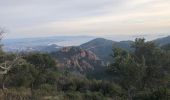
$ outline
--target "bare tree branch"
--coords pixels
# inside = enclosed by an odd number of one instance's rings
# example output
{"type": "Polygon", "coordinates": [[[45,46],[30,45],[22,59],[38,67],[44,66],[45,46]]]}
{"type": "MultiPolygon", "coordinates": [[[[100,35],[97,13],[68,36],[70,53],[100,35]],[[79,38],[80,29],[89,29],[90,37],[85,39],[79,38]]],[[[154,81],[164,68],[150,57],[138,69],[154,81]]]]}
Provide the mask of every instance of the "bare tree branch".
{"type": "Polygon", "coordinates": [[[19,61],[20,59],[21,58],[17,56],[13,61],[9,61],[5,61],[5,63],[3,63],[0,65],[0,69],[4,70],[2,71],[0,71],[0,75],[7,74],[7,73],[11,68],[13,66],[16,64],[20,64],[18,65],[23,64],[21,62],[23,61],[19,61]],[[7,63],[7,62],[8,62],[8,66],[7,63]]]}
{"type": "Polygon", "coordinates": [[[4,75],[7,74],[8,71],[6,70],[4,71],[0,71],[0,75],[4,75]]]}

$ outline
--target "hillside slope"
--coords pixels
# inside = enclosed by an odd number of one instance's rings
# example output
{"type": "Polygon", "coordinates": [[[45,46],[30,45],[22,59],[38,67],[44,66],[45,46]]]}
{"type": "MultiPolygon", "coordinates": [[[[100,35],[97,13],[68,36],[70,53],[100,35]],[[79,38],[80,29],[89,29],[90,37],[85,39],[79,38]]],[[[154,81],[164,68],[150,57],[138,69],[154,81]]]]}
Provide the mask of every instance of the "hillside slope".
{"type": "Polygon", "coordinates": [[[168,44],[170,44],[170,36],[168,36],[166,37],[153,40],[153,42],[159,45],[160,46],[168,44]]]}
{"type": "Polygon", "coordinates": [[[110,61],[112,52],[113,46],[116,47],[117,47],[127,50],[131,50],[130,45],[134,42],[130,41],[125,41],[117,42],[110,40],[109,40],[102,38],[98,38],[96,39],[95,39],[86,43],[81,45],[80,47],[86,50],[90,50],[91,51],[95,54],[100,58],[103,60],[108,61],[110,61]]]}

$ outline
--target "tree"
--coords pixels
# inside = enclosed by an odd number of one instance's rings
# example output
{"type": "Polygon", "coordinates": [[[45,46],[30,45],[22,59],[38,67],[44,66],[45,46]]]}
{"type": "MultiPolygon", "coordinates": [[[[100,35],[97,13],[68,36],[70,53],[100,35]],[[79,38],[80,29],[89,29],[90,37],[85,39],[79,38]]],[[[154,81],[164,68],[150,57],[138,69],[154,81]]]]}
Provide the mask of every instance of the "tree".
{"type": "MultiPolygon", "coordinates": [[[[1,66],[0,69],[1,67],[0,74],[1,75],[7,74],[6,73],[8,69],[9,68],[5,68],[8,66],[2,66],[2,65],[1,63],[1,66]]],[[[3,56],[4,56],[4,52],[2,50],[2,44],[0,43],[0,56],[1,60],[0,58],[1,62],[2,63],[3,56]]],[[[1,42],[4,32],[5,33],[3,29],[1,27],[0,30],[0,42],[1,42]]],[[[5,65],[6,65],[6,64],[5,63],[5,65]]]]}
{"type": "Polygon", "coordinates": [[[134,54],[139,61],[141,61],[142,58],[146,59],[145,60],[145,64],[146,68],[145,75],[143,78],[144,84],[142,84],[150,88],[155,88],[159,86],[160,86],[161,83],[163,83],[165,75],[164,68],[164,66],[163,68],[165,62],[161,59],[165,59],[164,58],[167,53],[162,50],[161,49],[161,48],[156,45],[152,42],[145,42],[145,39],[136,39],[134,43],[133,45],[132,43],[132,46],[135,50],[134,54]]]}
{"type": "MultiPolygon", "coordinates": [[[[22,64],[22,62],[19,56],[8,54],[4,53],[2,49],[2,44],[0,44],[0,68],[1,82],[1,88],[4,89],[5,87],[5,83],[6,77],[8,73],[11,69],[11,68],[17,64],[22,64]]],[[[4,29],[0,28],[0,43],[3,37],[4,32],[5,33],[4,29]]]]}
{"type": "Polygon", "coordinates": [[[13,60],[12,61],[8,60],[9,61],[5,60],[4,63],[1,63],[0,67],[3,71],[0,72],[0,73],[2,76],[2,89],[6,88],[5,87],[5,84],[6,76],[13,66],[15,66],[15,64],[19,63],[17,64],[21,63],[19,60],[18,56],[17,58],[16,58],[13,60]]]}
{"type": "Polygon", "coordinates": [[[35,69],[38,70],[38,74],[35,77],[35,79],[33,83],[33,88],[40,85],[48,82],[50,83],[49,78],[52,79],[54,79],[55,75],[54,77],[50,75],[52,75],[52,71],[53,72],[57,71],[56,63],[54,59],[49,55],[48,54],[36,53],[31,53],[24,55],[24,57],[23,58],[29,63],[35,66],[35,69]]]}
{"type": "MultiPolygon", "coordinates": [[[[10,66],[7,65],[7,61],[4,61],[4,58],[5,54],[2,49],[2,44],[0,44],[0,69],[1,83],[1,88],[4,89],[5,88],[4,85],[5,76],[10,69],[11,68],[11,64],[10,66]]],[[[0,43],[1,41],[4,33],[5,33],[4,29],[0,28],[0,43]]]]}
{"type": "Polygon", "coordinates": [[[55,65],[56,67],[56,62],[55,61],[51,56],[47,54],[37,53],[30,53],[25,55],[24,54],[24,59],[26,59],[26,61],[34,65],[35,65],[35,66],[38,70],[43,72],[44,71],[51,69],[55,69],[56,68],[55,65]]]}
{"type": "Polygon", "coordinates": [[[161,56],[162,50],[156,45],[151,41],[152,42],[148,41],[150,42],[145,42],[145,39],[137,38],[136,40],[135,38],[135,42],[131,45],[133,46],[131,47],[135,49],[134,54],[139,61],[144,58],[145,58],[146,64],[146,65],[150,66],[154,65],[159,64],[159,62],[158,57],[161,56]]]}
{"type": "Polygon", "coordinates": [[[121,85],[123,89],[127,91],[127,96],[129,100],[133,100],[132,99],[135,95],[136,92],[140,86],[141,80],[144,74],[145,68],[145,63],[143,59],[143,63],[141,63],[137,62],[133,56],[127,52],[121,49],[113,49],[115,50],[114,52],[114,56],[113,54],[114,59],[113,63],[110,65],[108,70],[112,73],[114,77],[114,81],[121,85]]]}
{"type": "Polygon", "coordinates": [[[18,64],[20,63],[13,65],[13,66],[10,70],[7,75],[7,80],[6,80],[8,85],[15,87],[31,87],[33,83],[38,72],[35,68],[35,66],[27,62],[23,59],[20,59],[20,62],[22,62],[22,64],[18,64]]]}
{"type": "MultiPolygon", "coordinates": [[[[114,49],[113,61],[108,68],[110,69],[108,69],[114,77],[113,80],[114,81],[121,85],[121,87],[127,91],[128,99],[131,100],[135,97],[136,97],[139,91],[150,91],[151,96],[153,96],[155,92],[159,91],[160,88],[167,88],[168,81],[166,78],[169,76],[168,71],[170,59],[170,53],[167,53],[169,52],[163,50],[152,42],[145,42],[145,39],[136,39],[132,46],[134,48],[134,52],[130,53],[120,49],[114,49]]],[[[164,95],[163,96],[161,92],[158,97],[158,98],[162,98],[164,95]]]]}

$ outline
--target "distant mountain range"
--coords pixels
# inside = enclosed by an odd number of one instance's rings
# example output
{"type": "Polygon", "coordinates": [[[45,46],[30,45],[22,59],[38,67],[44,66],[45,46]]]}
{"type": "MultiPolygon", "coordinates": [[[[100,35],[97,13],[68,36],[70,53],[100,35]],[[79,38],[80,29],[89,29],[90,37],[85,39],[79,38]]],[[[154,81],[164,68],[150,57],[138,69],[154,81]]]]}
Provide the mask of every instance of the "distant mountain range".
{"type": "Polygon", "coordinates": [[[17,39],[6,39],[2,40],[2,44],[4,45],[3,48],[5,51],[10,52],[18,52],[25,51],[23,52],[28,51],[43,51],[50,52],[54,50],[54,48],[58,48],[56,49],[67,46],[72,46],[72,45],[76,46],[81,45],[81,44],[89,41],[95,38],[96,37],[86,36],[55,36],[53,37],[47,37],[33,38],[17,39]]]}
{"type": "MultiPolygon", "coordinates": [[[[10,52],[31,51],[37,51],[48,52],[52,52],[57,50],[60,48],[70,46],[79,46],[84,49],[93,51],[94,52],[97,54],[102,52],[103,53],[107,51],[109,49],[113,47],[111,46],[117,46],[127,50],[130,50],[130,44],[134,42],[132,41],[122,41],[118,42],[110,40],[109,40],[102,38],[97,38],[89,36],[58,36],[54,37],[50,37],[34,38],[16,39],[8,39],[2,40],[3,48],[6,51],[10,52]],[[98,51],[94,49],[100,48],[100,47],[104,48],[99,50],[98,51]]],[[[161,46],[166,44],[170,43],[170,36],[163,38],[161,38],[153,40],[155,43],[161,46]]],[[[109,56],[105,54],[104,54],[103,56],[109,56]]],[[[108,52],[110,52],[109,50],[108,52]]]]}

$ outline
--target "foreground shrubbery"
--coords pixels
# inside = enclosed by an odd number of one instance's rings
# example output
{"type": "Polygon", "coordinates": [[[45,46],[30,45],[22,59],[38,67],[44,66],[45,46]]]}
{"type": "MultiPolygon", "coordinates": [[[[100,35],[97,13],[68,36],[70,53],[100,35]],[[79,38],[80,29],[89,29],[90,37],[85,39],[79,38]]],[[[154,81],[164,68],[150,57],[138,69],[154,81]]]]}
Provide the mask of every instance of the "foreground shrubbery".
{"type": "Polygon", "coordinates": [[[74,76],[68,76],[70,77],[63,75],[59,76],[55,76],[56,78],[56,79],[53,84],[47,83],[43,83],[36,87],[32,89],[29,87],[27,85],[21,88],[22,87],[15,88],[17,87],[6,87],[9,88],[0,93],[3,93],[4,91],[3,97],[7,99],[5,100],[27,100],[31,99],[40,100],[46,99],[53,100],[104,100],[108,98],[115,98],[120,96],[121,92],[121,88],[115,84],[103,81],[92,80],[88,80],[84,78],[78,78],[74,76]],[[12,98],[14,99],[11,99],[12,98]]]}
{"type": "Polygon", "coordinates": [[[33,53],[28,55],[24,54],[22,58],[21,57],[19,61],[23,63],[18,63],[9,70],[7,75],[4,75],[5,81],[4,80],[4,85],[6,89],[2,90],[1,94],[4,94],[0,96],[5,99],[8,100],[33,100],[31,99],[40,100],[46,99],[53,100],[77,100],[75,99],[82,100],[103,100],[109,98],[114,98],[121,95],[121,88],[117,85],[113,83],[107,81],[91,80],[88,79],[82,76],[77,76],[72,74],[68,72],[67,73],[63,72],[59,72],[56,67],[55,60],[48,55],[46,54],[33,53]]]}

